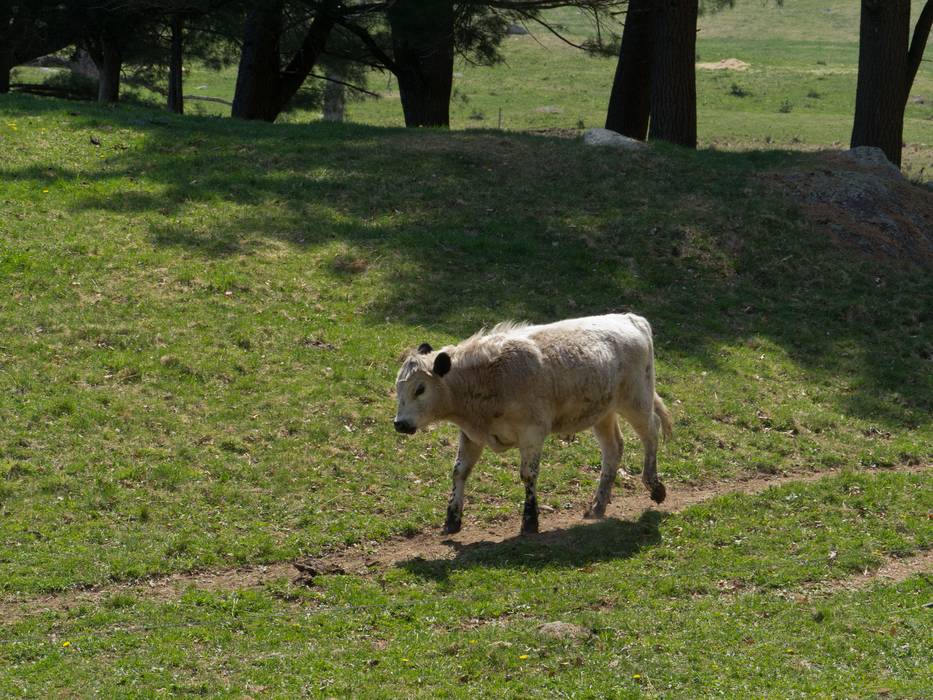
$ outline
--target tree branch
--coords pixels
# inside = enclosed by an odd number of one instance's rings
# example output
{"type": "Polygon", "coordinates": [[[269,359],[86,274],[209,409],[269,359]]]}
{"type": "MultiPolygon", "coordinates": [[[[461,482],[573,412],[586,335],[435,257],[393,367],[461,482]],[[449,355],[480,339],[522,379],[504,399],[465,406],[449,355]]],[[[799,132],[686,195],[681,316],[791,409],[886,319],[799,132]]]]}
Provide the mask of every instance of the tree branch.
{"type": "Polygon", "coordinates": [[[584,51],[586,47],[575,43],[571,41],[564,36],[556,29],[536,15],[517,10],[527,21],[533,21],[541,25],[560,40],[573,47],[584,51]]]}
{"type": "Polygon", "coordinates": [[[382,97],[377,93],[373,92],[359,86],[334,78],[322,75],[311,73],[310,77],[319,79],[338,84],[373,97],[378,98],[382,97]]]}
{"type": "Polygon", "coordinates": [[[336,20],[332,15],[326,14],[326,10],[315,17],[307,31],[301,46],[281,73],[281,82],[279,99],[284,107],[303,83],[307,76],[316,64],[319,57],[323,51],[332,28],[336,20]]]}
{"type": "Polygon", "coordinates": [[[381,61],[386,68],[394,73],[398,73],[398,67],[394,60],[386,54],[367,30],[354,23],[338,18],[336,23],[359,38],[377,60],[381,61]]]}
{"type": "Polygon", "coordinates": [[[371,61],[364,60],[359,56],[353,54],[337,52],[331,49],[325,49],[324,55],[334,58],[343,60],[373,69],[380,72],[385,72],[387,68],[383,64],[371,61]]]}

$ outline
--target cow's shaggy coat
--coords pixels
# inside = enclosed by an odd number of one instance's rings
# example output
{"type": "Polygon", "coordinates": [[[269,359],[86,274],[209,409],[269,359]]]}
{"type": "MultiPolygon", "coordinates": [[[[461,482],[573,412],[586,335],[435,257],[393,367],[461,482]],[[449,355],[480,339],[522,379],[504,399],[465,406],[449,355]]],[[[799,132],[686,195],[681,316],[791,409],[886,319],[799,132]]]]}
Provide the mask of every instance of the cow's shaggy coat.
{"type": "Polygon", "coordinates": [[[450,421],[460,428],[459,450],[453,472],[453,486],[444,529],[451,534],[460,530],[465,482],[485,446],[496,452],[518,447],[521,457],[520,474],[526,489],[522,533],[538,531],[538,513],[535,488],[543,442],[549,433],[570,434],[592,428],[601,448],[602,468],[599,486],[587,515],[600,518],[605,512],[622,453],[622,436],[616,419],[619,414],[631,424],[645,447],[643,481],[656,503],[665,500],[665,488],[657,475],[656,458],[659,431],[670,436],[672,418],[656,391],[651,325],[642,317],[632,314],[614,314],[566,320],[546,325],[504,323],[477,334],[456,345],[434,350],[426,343],[406,356],[397,376],[398,411],[394,422],[397,430],[409,434],[435,421],[450,421]]]}

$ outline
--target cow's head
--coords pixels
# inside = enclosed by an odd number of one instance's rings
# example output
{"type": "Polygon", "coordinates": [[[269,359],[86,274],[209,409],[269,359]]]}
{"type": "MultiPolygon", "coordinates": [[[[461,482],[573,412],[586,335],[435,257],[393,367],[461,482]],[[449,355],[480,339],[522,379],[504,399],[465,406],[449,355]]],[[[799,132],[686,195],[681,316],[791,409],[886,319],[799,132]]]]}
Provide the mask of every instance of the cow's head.
{"type": "Polygon", "coordinates": [[[451,359],[448,353],[441,351],[436,353],[429,344],[424,343],[405,358],[397,376],[396,387],[398,405],[394,423],[395,428],[398,432],[410,434],[438,419],[444,414],[449,403],[449,390],[443,378],[451,368],[451,359]]]}

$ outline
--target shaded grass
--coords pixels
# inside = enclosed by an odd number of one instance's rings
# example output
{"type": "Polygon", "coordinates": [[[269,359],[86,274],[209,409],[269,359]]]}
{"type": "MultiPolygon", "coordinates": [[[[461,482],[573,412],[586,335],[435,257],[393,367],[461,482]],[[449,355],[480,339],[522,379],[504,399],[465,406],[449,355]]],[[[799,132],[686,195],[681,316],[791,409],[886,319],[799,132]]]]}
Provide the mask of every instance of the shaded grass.
{"type": "MultiPolygon", "coordinates": [[[[854,108],[858,57],[858,4],[845,0],[797,0],[782,4],[752,0],[739,0],[733,9],[707,14],[700,19],[697,47],[699,63],[737,57],[751,65],[747,72],[697,70],[699,144],[729,150],[764,149],[774,147],[800,149],[847,146],[850,138],[854,108]],[[750,95],[740,101],[730,93],[734,82],[750,95]]],[[[603,126],[615,65],[615,58],[593,58],[566,44],[535,24],[529,25],[535,36],[509,36],[502,45],[503,63],[489,68],[458,60],[450,115],[454,129],[497,128],[513,131],[603,126]]],[[[933,69],[927,61],[921,65],[906,112],[904,170],[909,177],[925,182],[933,171],[933,69]]],[[[384,126],[404,125],[396,82],[390,74],[371,73],[366,87],[382,94],[382,98],[352,101],[347,108],[349,120],[384,126]]],[[[185,77],[185,94],[233,99],[236,66],[217,72],[193,64],[185,77]]],[[[579,42],[596,33],[596,28],[584,13],[571,9],[548,12],[549,20],[571,39],[579,42]]],[[[186,107],[190,113],[229,116],[228,106],[190,100],[186,107]]],[[[300,123],[317,120],[320,113],[297,108],[279,117],[281,122],[300,123]]],[[[128,97],[162,106],[165,98],[135,87],[126,89],[128,97]]],[[[37,69],[21,68],[22,80],[39,81],[46,74],[37,69]]],[[[912,18],[917,18],[923,2],[914,0],[912,18]]],[[[611,21],[601,26],[603,33],[619,26],[611,21]]]]}

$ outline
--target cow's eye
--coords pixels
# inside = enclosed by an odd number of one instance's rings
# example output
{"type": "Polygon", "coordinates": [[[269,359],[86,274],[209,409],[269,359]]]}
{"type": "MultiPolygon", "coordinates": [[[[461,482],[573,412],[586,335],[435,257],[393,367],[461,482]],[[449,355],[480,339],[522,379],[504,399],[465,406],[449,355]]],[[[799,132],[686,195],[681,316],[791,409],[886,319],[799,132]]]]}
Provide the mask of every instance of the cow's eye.
{"type": "Polygon", "coordinates": [[[425,390],[425,386],[424,385],[420,385],[416,390],[414,394],[415,398],[423,394],[425,390]]]}

